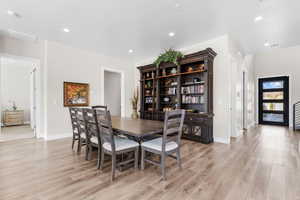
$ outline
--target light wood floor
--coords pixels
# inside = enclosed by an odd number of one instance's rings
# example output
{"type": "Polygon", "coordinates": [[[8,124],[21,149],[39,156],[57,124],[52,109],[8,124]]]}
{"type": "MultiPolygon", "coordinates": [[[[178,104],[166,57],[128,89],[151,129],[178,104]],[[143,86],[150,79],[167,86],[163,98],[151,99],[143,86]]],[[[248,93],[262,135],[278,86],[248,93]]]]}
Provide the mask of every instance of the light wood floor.
{"type": "Polygon", "coordinates": [[[283,128],[266,126],[257,128],[243,136],[234,140],[231,145],[217,144],[206,145],[183,140],[182,153],[183,170],[178,169],[174,160],[167,160],[167,181],[161,181],[159,170],[155,167],[149,166],[143,171],[128,170],[117,174],[116,182],[110,183],[110,166],[105,167],[103,172],[96,170],[96,160],[90,161],[85,161],[84,154],[78,155],[70,149],[71,139],[65,139],[47,142],[30,139],[4,142],[0,142],[0,200],[63,200],[67,199],[78,200],[115,200],[119,199],[124,200],[154,200],[158,199],[181,200],[186,199],[213,200],[264,200],[268,199],[285,200],[300,200],[300,167],[299,144],[300,134],[295,134],[283,128]]]}
{"type": "Polygon", "coordinates": [[[20,139],[33,138],[34,136],[33,128],[32,130],[30,126],[31,125],[23,125],[21,126],[15,126],[1,127],[0,142],[3,141],[13,140],[20,139]]]}

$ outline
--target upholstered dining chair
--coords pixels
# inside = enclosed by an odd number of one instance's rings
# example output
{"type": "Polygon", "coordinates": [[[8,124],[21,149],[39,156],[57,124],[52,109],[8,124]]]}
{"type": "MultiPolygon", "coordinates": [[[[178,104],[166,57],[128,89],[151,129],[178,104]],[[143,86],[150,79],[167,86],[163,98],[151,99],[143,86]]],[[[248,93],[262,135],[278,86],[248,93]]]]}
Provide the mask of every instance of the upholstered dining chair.
{"type": "Polygon", "coordinates": [[[77,117],[78,109],[79,108],[71,107],[70,106],[69,111],[71,119],[72,130],[73,134],[72,141],[72,149],[74,149],[75,142],[78,141],[77,153],[78,152],[82,151],[81,150],[80,135],[80,129],[77,117]]]}
{"type": "Polygon", "coordinates": [[[155,139],[144,142],[141,145],[141,169],[144,170],[145,162],[147,162],[159,166],[161,170],[163,180],[167,179],[166,178],[165,171],[165,161],[167,156],[171,157],[177,160],[178,166],[181,168],[180,144],[185,115],[185,110],[177,110],[173,111],[167,112],[165,114],[164,127],[163,136],[155,139]],[[160,155],[160,163],[145,158],[147,152],[148,152],[160,155]],[[177,156],[173,156],[174,153],[177,156]]]}
{"type": "Polygon", "coordinates": [[[94,109],[95,114],[97,118],[97,122],[100,130],[100,134],[101,142],[102,144],[100,169],[102,169],[104,164],[104,157],[106,153],[112,157],[112,171],[111,178],[112,182],[115,178],[115,175],[116,167],[122,165],[129,163],[134,161],[134,165],[136,170],[138,167],[139,143],[132,140],[127,139],[115,136],[112,127],[112,123],[111,118],[110,111],[107,110],[105,111],[97,109],[94,109]],[[120,155],[125,153],[129,153],[130,152],[134,152],[134,159],[130,159],[117,163],[117,158],[116,160],[117,155],[120,155]]]}
{"type": "MultiPolygon", "coordinates": [[[[88,160],[91,160],[93,148],[94,147],[98,149],[97,158],[97,167],[99,170],[100,166],[101,146],[100,134],[98,125],[97,124],[96,117],[94,112],[93,109],[89,108],[85,108],[84,111],[84,117],[87,131],[87,149],[86,156],[88,160]]],[[[107,107],[102,107],[101,110],[106,111],[107,109],[107,107]]]]}

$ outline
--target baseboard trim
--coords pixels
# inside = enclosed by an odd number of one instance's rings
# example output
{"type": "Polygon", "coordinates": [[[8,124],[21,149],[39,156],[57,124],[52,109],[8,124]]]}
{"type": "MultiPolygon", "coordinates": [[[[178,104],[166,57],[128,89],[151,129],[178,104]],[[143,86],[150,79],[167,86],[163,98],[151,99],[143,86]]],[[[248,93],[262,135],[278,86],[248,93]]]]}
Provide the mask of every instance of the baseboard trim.
{"type": "Polygon", "coordinates": [[[54,134],[46,135],[48,136],[44,139],[47,141],[56,140],[65,138],[72,137],[72,133],[64,133],[60,134],[54,134]]]}
{"type": "Polygon", "coordinates": [[[226,144],[230,144],[230,138],[224,138],[218,137],[214,137],[214,142],[226,144]]]}

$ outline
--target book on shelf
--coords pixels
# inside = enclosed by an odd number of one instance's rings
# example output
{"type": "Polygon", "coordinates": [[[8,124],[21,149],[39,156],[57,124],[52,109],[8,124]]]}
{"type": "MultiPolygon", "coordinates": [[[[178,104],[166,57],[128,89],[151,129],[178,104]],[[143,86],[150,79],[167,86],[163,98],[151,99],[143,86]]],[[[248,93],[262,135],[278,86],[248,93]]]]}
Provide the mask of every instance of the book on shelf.
{"type": "Polygon", "coordinates": [[[204,85],[193,85],[189,86],[185,86],[181,87],[181,93],[184,94],[200,94],[204,93],[204,85]]]}
{"type": "Polygon", "coordinates": [[[177,88],[168,88],[166,92],[166,94],[171,95],[175,95],[177,92],[177,88]]]}
{"type": "Polygon", "coordinates": [[[203,104],[204,102],[204,97],[202,96],[191,96],[183,95],[182,98],[182,103],[185,104],[203,104]]]}
{"type": "Polygon", "coordinates": [[[148,104],[154,103],[153,102],[153,97],[146,97],[145,99],[145,103],[148,104]]]}

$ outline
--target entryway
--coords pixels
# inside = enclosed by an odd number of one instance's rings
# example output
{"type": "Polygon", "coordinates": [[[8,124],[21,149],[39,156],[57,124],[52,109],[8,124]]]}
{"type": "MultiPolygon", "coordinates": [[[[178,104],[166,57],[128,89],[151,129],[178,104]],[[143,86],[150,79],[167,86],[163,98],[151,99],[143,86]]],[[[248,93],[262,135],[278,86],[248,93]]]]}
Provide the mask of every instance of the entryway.
{"type": "Polygon", "coordinates": [[[288,126],[289,124],[289,76],[282,76],[280,77],[263,78],[259,79],[259,124],[275,125],[288,126]]]}
{"type": "Polygon", "coordinates": [[[121,73],[116,72],[112,71],[104,70],[104,104],[107,105],[110,111],[112,116],[121,116],[121,112],[122,108],[121,103],[122,94],[121,89],[121,81],[122,83],[121,77],[121,73]]]}
{"type": "Polygon", "coordinates": [[[11,56],[11,57],[0,57],[1,85],[1,91],[0,95],[1,103],[1,124],[0,141],[3,141],[19,139],[32,138],[36,137],[36,102],[37,104],[36,95],[36,78],[37,63],[33,61],[16,57],[11,56]]]}

